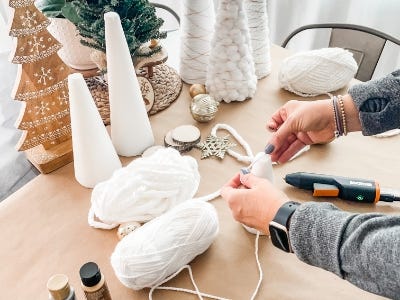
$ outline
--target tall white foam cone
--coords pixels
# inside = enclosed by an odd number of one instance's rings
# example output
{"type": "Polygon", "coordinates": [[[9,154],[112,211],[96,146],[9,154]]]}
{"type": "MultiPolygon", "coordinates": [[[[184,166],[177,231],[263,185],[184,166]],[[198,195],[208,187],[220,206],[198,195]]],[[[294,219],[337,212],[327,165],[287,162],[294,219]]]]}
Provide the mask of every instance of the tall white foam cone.
{"type": "Polygon", "coordinates": [[[105,33],[108,83],[110,108],[111,135],[112,141],[118,154],[124,156],[135,156],[140,154],[146,149],[154,144],[154,138],[153,134],[134,68],[127,43],[120,20],[119,15],[114,12],[109,12],[104,15],[105,25],[105,33]]]}
{"type": "Polygon", "coordinates": [[[81,73],[76,73],[68,76],[68,81],[72,138],[74,163],[75,177],[78,182],[85,187],[92,188],[99,182],[109,179],[115,170],[121,168],[121,163],[105,127],[88,88],[81,73]]]}

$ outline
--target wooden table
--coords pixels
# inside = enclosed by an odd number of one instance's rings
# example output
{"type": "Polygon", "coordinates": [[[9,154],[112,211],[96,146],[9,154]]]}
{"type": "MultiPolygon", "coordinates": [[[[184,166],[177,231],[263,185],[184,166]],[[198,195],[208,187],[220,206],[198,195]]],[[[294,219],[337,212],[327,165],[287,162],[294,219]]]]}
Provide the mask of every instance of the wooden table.
{"type": "MultiPolygon", "coordinates": [[[[71,285],[76,289],[77,299],[84,299],[80,286],[78,271],[81,265],[89,260],[97,262],[105,276],[114,300],[135,299],[147,299],[148,289],[136,292],[124,287],[117,279],[110,264],[110,256],[118,241],[115,230],[107,231],[91,228],[87,222],[91,190],[80,186],[74,178],[73,164],[70,164],[50,174],[39,176],[0,204],[0,287],[0,299],[47,299],[46,281],[54,273],[64,273],[69,277],[71,285]]],[[[292,162],[274,167],[276,185],[287,193],[293,200],[304,201],[314,200],[310,193],[288,186],[282,179],[285,174],[297,171],[304,171],[374,179],[389,187],[399,187],[398,181],[400,162],[398,156],[400,136],[389,138],[364,137],[357,133],[339,139],[328,145],[313,146],[310,150],[292,162]]],[[[278,47],[272,47],[273,66],[272,75],[259,81],[256,96],[251,100],[239,103],[221,104],[216,119],[206,124],[197,123],[190,117],[188,87],[185,85],[178,100],[167,109],[151,117],[151,122],[157,144],[162,144],[164,133],[181,124],[192,124],[200,127],[203,140],[216,123],[230,124],[250,145],[254,153],[263,150],[269,135],[265,128],[265,122],[274,111],[288,100],[298,97],[280,89],[278,85],[278,73],[281,61],[289,53],[278,47]]],[[[247,233],[240,224],[234,221],[224,200],[219,198],[211,202],[217,209],[220,222],[220,232],[216,240],[209,249],[191,263],[196,281],[201,291],[232,299],[250,299],[258,280],[258,274],[254,253],[254,235],[247,233]]],[[[363,291],[330,273],[304,264],[293,255],[285,253],[275,248],[267,237],[261,237],[259,250],[264,276],[258,299],[379,299],[379,297],[363,291]]],[[[218,189],[244,165],[229,155],[222,160],[212,159],[200,160],[200,151],[195,149],[188,153],[198,160],[201,181],[197,196],[206,195],[218,189]]],[[[380,202],[375,206],[328,199],[343,209],[351,211],[400,214],[400,205],[380,202]]],[[[160,291],[155,293],[155,299],[198,299],[194,296],[181,293],[160,291]]],[[[182,273],[167,284],[171,286],[191,288],[188,273],[182,273]]],[[[125,164],[132,159],[122,158],[125,164]]],[[[237,151],[244,153],[243,149],[236,147],[237,151]]]]}

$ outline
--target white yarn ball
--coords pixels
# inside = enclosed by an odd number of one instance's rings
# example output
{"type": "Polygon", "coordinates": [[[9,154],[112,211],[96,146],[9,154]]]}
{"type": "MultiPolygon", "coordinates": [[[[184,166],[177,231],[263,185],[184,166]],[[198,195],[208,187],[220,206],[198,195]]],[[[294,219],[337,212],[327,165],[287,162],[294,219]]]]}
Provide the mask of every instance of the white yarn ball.
{"type": "Polygon", "coordinates": [[[303,97],[319,95],[338,90],[348,84],[357,72],[358,66],[352,55],[352,53],[341,48],[325,48],[321,49],[298,53],[289,57],[283,61],[279,75],[280,86],[285,89],[303,97]]]}
{"type": "Polygon", "coordinates": [[[158,150],[149,156],[136,159],[127,166],[116,171],[110,179],[96,185],[92,192],[91,202],[94,213],[102,222],[109,224],[135,221],[140,222],[148,221],[160,215],[181,202],[191,199],[197,191],[200,180],[200,176],[197,163],[195,159],[189,156],[182,156],[177,150],[170,148],[163,148],[158,150]]]}
{"type": "Polygon", "coordinates": [[[118,243],[111,257],[111,263],[116,275],[124,285],[135,290],[139,290],[146,287],[151,287],[161,283],[164,279],[178,270],[182,267],[190,262],[198,255],[207,250],[217,236],[219,227],[217,214],[215,208],[210,204],[206,202],[195,200],[187,201],[175,207],[166,213],[154,219],[131,233],[118,243]]]}

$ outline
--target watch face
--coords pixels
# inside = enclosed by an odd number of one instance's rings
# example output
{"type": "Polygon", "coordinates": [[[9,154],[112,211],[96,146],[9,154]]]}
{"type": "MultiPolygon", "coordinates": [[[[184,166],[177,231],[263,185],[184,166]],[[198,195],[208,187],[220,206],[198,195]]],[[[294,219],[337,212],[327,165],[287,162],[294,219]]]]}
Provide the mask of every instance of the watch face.
{"type": "Polygon", "coordinates": [[[290,245],[289,246],[288,234],[286,228],[280,228],[284,226],[281,225],[276,223],[277,224],[271,224],[269,227],[270,234],[273,245],[286,252],[291,252],[290,245]]]}

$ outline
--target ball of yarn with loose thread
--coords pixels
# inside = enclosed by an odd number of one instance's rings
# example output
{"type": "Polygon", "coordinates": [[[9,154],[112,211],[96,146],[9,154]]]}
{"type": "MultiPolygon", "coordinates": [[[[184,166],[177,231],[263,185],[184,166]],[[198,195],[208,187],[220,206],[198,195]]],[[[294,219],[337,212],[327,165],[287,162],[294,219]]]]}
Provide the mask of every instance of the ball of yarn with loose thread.
{"type": "Polygon", "coordinates": [[[117,224],[134,221],[141,222],[146,222],[162,214],[178,204],[187,200],[192,199],[198,188],[200,180],[200,175],[198,169],[198,165],[195,159],[189,156],[183,156],[177,151],[171,148],[161,148],[149,156],[143,157],[136,159],[126,166],[114,172],[113,176],[108,180],[100,183],[96,185],[92,192],[91,201],[92,205],[91,209],[96,217],[106,224],[117,224]]]}
{"type": "Polygon", "coordinates": [[[330,92],[335,91],[347,85],[357,72],[358,67],[356,62],[353,57],[352,53],[341,48],[324,48],[320,49],[298,53],[289,57],[283,61],[279,75],[280,86],[285,89],[298,95],[303,97],[314,96],[330,92]]]}
{"type": "Polygon", "coordinates": [[[122,284],[132,289],[137,290],[148,287],[152,287],[160,283],[166,278],[190,262],[198,255],[207,250],[215,239],[218,233],[219,227],[218,218],[215,208],[210,204],[206,202],[195,200],[191,200],[180,204],[162,215],[145,224],[128,235],[118,243],[111,257],[111,263],[116,275],[122,284]]]}

